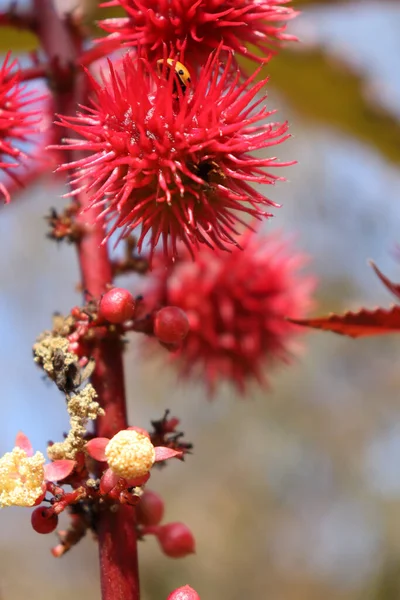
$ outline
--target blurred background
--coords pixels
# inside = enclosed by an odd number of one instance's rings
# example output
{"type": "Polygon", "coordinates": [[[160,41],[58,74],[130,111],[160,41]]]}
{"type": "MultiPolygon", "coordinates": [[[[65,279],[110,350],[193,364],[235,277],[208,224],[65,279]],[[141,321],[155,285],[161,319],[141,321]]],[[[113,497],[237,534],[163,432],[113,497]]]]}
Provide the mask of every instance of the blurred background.
{"type": "MultiPolygon", "coordinates": [[[[142,359],[137,339],[133,337],[125,358],[131,424],[145,427],[168,408],[181,419],[187,438],[195,444],[195,452],[184,464],[177,461],[152,477],[151,487],[166,497],[166,521],[182,520],[195,532],[198,554],[177,562],[163,556],[152,538],[140,546],[143,600],[164,600],[173,588],[190,583],[204,600],[359,600],[399,600],[400,594],[400,336],[355,341],[327,333],[309,332],[305,337],[305,350],[296,365],[274,372],[269,393],[253,388],[245,401],[224,388],[212,403],[207,401],[204,387],[180,383],[163,354],[155,360],[142,359]]],[[[395,246],[400,240],[400,1],[295,1],[302,13],[289,27],[303,42],[281,53],[271,64],[270,107],[278,107],[280,118],[289,120],[294,138],[278,149],[281,160],[298,159],[299,164],[285,171],[289,181],[278,185],[272,198],[284,205],[266,226],[297,234],[297,245],[312,257],[310,268],[319,279],[316,314],[359,307],[389,306],[392,300],[366,263],[371,257],[390,278],[400,281],[400,268],[395,246]]],[[[51,206],[62,206],[57,185],[43,180],[0,211],[1,284],[0,289],[0,393],[1,397],[0,454],[12,448],[16,432],[21,429],[29,436],[35,448],[44,451],[47,440],[59,437],[69,424],[64,404],[55,387],[46,384],[31,358],[31,346],[37,335],[50,325],[53,311],[66,312],[81,299],[76,289],[79,278],[74,248],[47,242],[44,216],[51,206]]],[[[49,554],[56,537],[37,535],[30,527],[30,510],[8,509],[0,512],[0,595],[2,600],[99,599],[97,547],[89,537],[59,561],[49,554]]],[[[22,51],[34,46],[33,40],[11,30],[0,41],[2,53],[8,43],[22,51]]],[[[120,281],[135,291],[132,279],[120,281]]]]}

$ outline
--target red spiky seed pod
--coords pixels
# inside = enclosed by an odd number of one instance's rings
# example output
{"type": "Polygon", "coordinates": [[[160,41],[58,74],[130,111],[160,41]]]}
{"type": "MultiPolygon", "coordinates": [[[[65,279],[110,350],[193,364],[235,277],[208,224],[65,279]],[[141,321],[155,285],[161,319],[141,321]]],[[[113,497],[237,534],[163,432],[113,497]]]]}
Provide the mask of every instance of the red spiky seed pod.
{"type": "Polygon", "coordinates": [[[169,306],[161,309],[156,313],[154,321],[154,335],[162,342],[168,344],[179,344],[184,340],[188,333],[190,327],[188,319],[185,313],[181,308],[173,306],[169,306]]]}
{"type": "Polygon", "coordinates": [[[109,322],[115,324],[120,324],[128,320],[132,319],[135,313],[136,306],[135,299],[129,291],[125,289],[116,287],[111,289],[102,296],[99,306],[99,316],[109,322]]]}
{"type": "Polygon", "coordinates": [[[31,523],[34,530],[38,533],[43,534],[47,534],[52,532],[56,529],[58,522],[58,515],[54,513],[53,508],[38,507],[32,512],[31,517],[31,523]]]}
{"type": "Polygon", "coordinates": [[[136,509],[138,523],[148,526],[158,525],[162,520],[164,513],[164,501],[158,494],[150,490],[145,490],[136,509]]]}
{"type": "MultiPolygon", "coordinates": [[[[27,90],[27,86],[20,81],[16,60],[10,60],[11,53],[9,51],[0,67],[0,174],[4,174],[13,180],[17,185],[22,185],[20,176],[13,171],[27,159],[27,155],[21,148],[21,143],[26,143],[34,131],[34,126],[38,119],[39,111],[28,108],[40,99],[27,90]]],[[[10,201],[10,195],[5,182],[0,178],[0,196],[4,196],[6,204],[10,201]]]]}
{"type": "Polygon", "coordinates": [[[188,585],[179,588],[175,590],[168,596],[167,600],[200,600],[200,597],[195,590],[188,585]]]}
{"type": "Polygon", "coordinates": [[[312,295],[315,285],[315,279],[301,270],[308,258],[292,248],[290,243],[279,234],[264,236],[248,233],[240,238],[242,249],[236,249],[232,252],[214,251],[206,248],[197,254],[195,261],[187,254],[166,269],[161,255],[161,266],[153,271],[153,278],[145,295],[150,308],[162,302],[182,308],[188,317],[190,325],[189,333],[173,357],[182,375],[186,377],[196,376],[207,383],[211,394],[219,383],[224,380],[231,383],[243,393],[253,379],[264,385],[268,385],[268,375],[272,365],[278,362],[288,363],[296,353],[296,339],[304,330],[287,321],[286,317],[297,315],[305,316],[312,304],[312,295]]]}
{"type": "Polygon", "coordinates": [[[119,229],[121,239],[139,228],[138,253],[146,240],[150,247],[150,261],[157,245],[161,242],[165,255],[171,258],[178,255],[177,245],[181,241],[191,251],[203,245],[229,250],[237,245],[237,226],[243,224],[242,214],[260,219],[271,215],[265,209],[276,205],[253,187],[253,183],[272,185],[281,178],[269,172],[271,167],[282,167],[293,163],[280,163],[270,155],[271,148],[287,139],[287,123],[265,122],[274,113],[266,109],[264,96],[257,96],[267,80],[256,82],[258,71],[254,72],[243,85],[239,85],[240,73],[232,74],[232,55],[222,62],[218,51],[211,55],[192,88],[185,93],[179,88],[179,98],[173,92],[175,80],[173,70],[157,72],[145,57],[126,55],[118,66],[111,65],[101,84],[92,78],[93,91],[92,106],[81,109],[75,117],[61,116],[58,124],[79,135],[64,140],[63,150],[78,151],[83,158],[61,165],[59,171],[73,170],[71,195],[84,191],[91,196],[91,207],[102,208],[99,220],[111,222],[106,238],[119,229]],[[265,150],[261,157],[251,154],[258,150],[265,150]]]}
{"type": "Polygon", "coordinates": [[[173,522],[159,527],[157,530],[156,535],[163,552],[168,556],[172,558],[183,558],[190,554],[195,553],[195,541],[192,533],[188,527],[182,523],[178,522],[173,522]]]}
{"type": "MultiPolygon", "coordinates": [[[[278,48],[281,41],[296,40],[295,36],[286,33],[287,21],[295,17],[298,13],[288,6],[289,0],[196,0],[145,0],[111,0],[102,6],[120,6],[127,12],[125,17],[106,19],[100,22],[100,27],[112,34],[111,38],[119,45],[144,48],[151,60],[157,59],[162,53],[164,43],[174,51],[179,52],[184,48],[194,67],[204,63],[212,50],[222,44],[223,49],[245,56],[259,63],[268,60],[270,53],[278,48]],[[257,53],[250,51],[249,46],[259,48],[257,53]]],[[[103,43],[110,43],[110,38],[104,38],[103,43]]]]}

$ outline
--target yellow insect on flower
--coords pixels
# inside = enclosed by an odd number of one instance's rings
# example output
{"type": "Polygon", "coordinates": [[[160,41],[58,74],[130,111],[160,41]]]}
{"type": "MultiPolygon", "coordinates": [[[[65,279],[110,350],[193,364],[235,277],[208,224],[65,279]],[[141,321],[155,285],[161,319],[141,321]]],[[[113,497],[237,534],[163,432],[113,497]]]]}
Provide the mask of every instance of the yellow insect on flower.
{"type": "MultiPolygon", "coordinates": [[[[184,64],[171,58],[167,58],[166,60],[162,59],[157,60],[157,67],[159,72],[161,73],[165,62],[168,68],[174,69],[176,77],[183,93],[185,93],[187,89],[191,84],[191,78],[189,70],[185,66],[184,64]]],[[[174,81],[174,93],[177,93],[176,81],[174,81]]]]}

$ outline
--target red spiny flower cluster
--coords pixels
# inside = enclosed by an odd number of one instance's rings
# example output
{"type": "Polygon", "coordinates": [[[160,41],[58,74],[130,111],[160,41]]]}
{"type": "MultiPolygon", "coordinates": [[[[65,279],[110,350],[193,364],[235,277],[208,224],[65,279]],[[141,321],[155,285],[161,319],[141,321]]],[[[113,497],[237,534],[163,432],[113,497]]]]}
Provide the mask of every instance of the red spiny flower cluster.
{"type": "Polygon", "coordinates": [[[150,304],[164,303],[179,307],[185,311],[190,323],[190,330],[178,353],[174,355],[184,376],[197,374],[207,381],[211,393],[218,381],[227,380],[234,384],[241,392],[245,391],[246,382],[254,378],[261,384],[267,384],[266,368],[276,360],[286,362],[290,359],[293,339],[300,330],[285,318],[305,314],[311,303],[311,295],[315,285],[313,278],[299,272],[306,261],[306,257],[293,251],[287,241],[276,234],[264,238],[248,232],[241,240],[243,250],[237,249],[230,253],[205,249],[197,255],[195,263],[189,257],[179,260],[166,271],[161,259],[161,267],[154,270],[154,278],[148,296],[150,304]]]}
{"type": "MultiPolygon", "coordinates": [[[[17,64],[15,60],[10,62],[10,53],[8,53],[0,69],[0,174],[4,173],[19,184],[19,178],[12,170],[19,166],[22,159],[26,159],[26,155],[19,146],[28,140],[29,135],[34,133],[33,125],[38,111],[29,111],[25,109],[36,100],[31,93],[26,91],[26,86],[20,83],[18,71],[14,72],[17,64]]],[[[4,196],[6,204],[10,201],[10,195],[5,184],[0,179],[0,195],[4,196]]]]}
{"type": "Polygon", "coordinates": [[[219,52],[215,52],[202,69],[195,85],[184,92],[176,83],[174,70],[164,68],[162,74],[157,74],[145,58],[126,55],[122,62],[122,69],[118,70],[110,64],[109,81],[104,74],[102,84],[92,81],[94,92],[93,104],[74,117],[60,117],[60,124],[76,132],[81,137],[65,140],[66,148],[81,153],[77,160],[63,165],[59,170],[73,170],[73,194],[83,190],[89,193],[92,199],[91,206],[104,207],[101,217],[112,223],[108,237],[118,228],[122,238],[141,226],[138,248],[140,252],[145,238],[150,242],[151,254],[161,240],[166,256],[177,256],[177,244],[181,240],[191,252],[200,244],[226,249],[236,245],[236,227],[241,213],[255,217],[270,216],[262,209],[274,204],[252,187],[249,183],[272,184],[280,178],[265,171],[268,167],[291,165],[277,162],[275,157],[256,158],[249,153],[258,150],[265,150],[288,139],[287,124],[264,122],[272,113],[265,107],[265,97],[257,96],[266,81],[255,83],[257,71],[245,83],[240,83],[240,72],[232,79],[231,56],[220,73],[219,52]]]}
{"type": "Polygon", "coordinates": [[[112,34],[113,38],[126,46],[143,47],[146,51],[150,59],[158,59],[162,53],[163,43],[176,52],[181,52],[184,46],[189,65],[197,66],[205,62],[210,52],[222,44],[222,48],[250,58],[259,62],[265,62],[272,49],[276,47],[279,41],[296,39],[286,32],[286,22],[297,14],[293,9],[285,6],[289,0],[126,0],[112,0],[102,6],[121,6],[127,13],[127,17],[102,20],[100,26],[106,31],[112,34]],[[249,44],[258,48],[258,55],[250,51],[249,44]]]}

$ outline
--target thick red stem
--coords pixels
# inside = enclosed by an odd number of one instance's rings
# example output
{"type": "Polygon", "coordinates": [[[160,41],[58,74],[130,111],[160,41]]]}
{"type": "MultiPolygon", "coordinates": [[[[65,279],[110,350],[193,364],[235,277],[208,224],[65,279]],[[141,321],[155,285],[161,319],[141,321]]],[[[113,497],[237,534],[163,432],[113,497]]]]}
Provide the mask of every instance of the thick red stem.
{"type": "Polygon", "coordinates": [[[98,533],[100,546],[100,563],[102,596],[103,600],[135,600],[140,598],[139,580],[137,570],[137,546],[136,535],[131,535],[135,528],[135,509],[127,505],[121,505],[116,513],[105,513],[108,518],[102,518],[99,523],[98,533]]]}
{"type": "MultiPolygon", "coordinates": [[[[140,596],[139,583],[135,508],[124,505],[116,512],[105,511],[100,514],[98,528],[102,598],[106,600],[138,600],[140,596]]],[[[98,394],[102,406],[107,414],[96,421],[96,435],[100,437],[111,437],[120,430],[127,427],[127,422],[121,342],[118,337],[101,340],[96,346],[94,352],[96,367],[92,377],[92,383],[98,394]]],[[[112,269],[106,245],[101,245],[104,235],[103,227],[99,223],[89,229],[78,244],[79,259],[84,287],[87,292],[97,298],[106,290],[107,286],[112,280],[112,269]]],[[[84,223],[88,221],[94,223],[96,216],[96,210],[92,209],[78,218],[84,223]]],[[[88,206],[90,199],[84,194],[80,194],[78,199],[82,207],[88,206]]]]}
{"type": "MultiPolygon", "coordinates": [[[[140,595],[139,586],[135,508],[123,505],[115,513],[105,509],[99,516],[97,526],[99,543],[101,586],[103,600],[139,600],[140,595]]],[[[77,76],[73,68],[80,50],[79,46],[66,22],[56,11],[52,0],[34,0],[34,8],[39,20],[38,33],[50,67],[53,71],[54,91],[54,98],[57,109],[63,106],[63,114],[73,115],[77,104],[83,101],[86,90],[82,75],[77,76]],[[68,73],[67,87],[63,86],[63,70],[68,73]]],[[[96,422],[96,436],[109,437],[127,427],[122,350],[119,338],[111,338],[99,341],[94,350],[96,367],[92,380],[102,406],[107,414],[96,422]]],[[[92,208],[77,218],[82,223],[92,223],[78,244],[78,254],[81,272],[83,289],[93,297],[98,298],[112,281],[112,268],[106,245],[101,245],[104,235],[104,230],[100,222],[96,222],[97,211],[92,208]]],[[[76,198],[82,209],[88,208],[91,198],[83,193],[76,198]]]]}
{"type": "MultiPolygon", "coordinates": [[[[27,68],[18,70],[18,81],[28,81],[40,78],[45,78],[47,74],[47,68],[43,65],[40,65],[31,67],[27,68]]],[[[8,76],[4,78],[4,81],[8,81],[15,77],[15,72],[11,72],[8,76]]]]}

